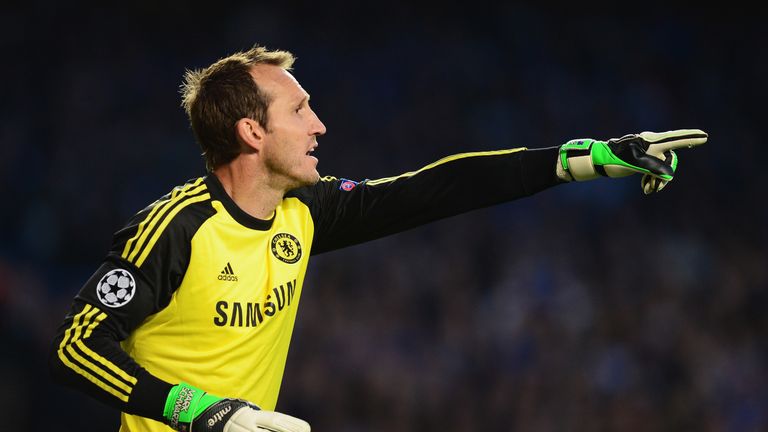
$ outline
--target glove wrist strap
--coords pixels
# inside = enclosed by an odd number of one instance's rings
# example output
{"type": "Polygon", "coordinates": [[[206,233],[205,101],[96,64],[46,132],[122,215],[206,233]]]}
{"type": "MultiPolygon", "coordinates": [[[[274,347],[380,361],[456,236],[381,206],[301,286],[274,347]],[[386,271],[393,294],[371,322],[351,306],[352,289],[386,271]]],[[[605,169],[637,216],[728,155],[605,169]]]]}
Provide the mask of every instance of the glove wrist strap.
{"type": "Polygon", "coordinates": [[[211,395],[200,389],[185,383],[180,383],[170,389],[164,408],[163,416],[168,425],[173,429],[179,431],[187,429],[197,416],[210,406],[222,398],[211,395]]]}
{"type": "Polygon", "coordinates": [[[567,142],[560,147],[558,174],[562,170],[566,176],[563,178],[567,179],[570,178],[577,181],[582,181],[594,179],[603,174],[598,171],[592,160],[592,148],[594,144],[603,142],[590,139],[576,139],[567,142]]]}

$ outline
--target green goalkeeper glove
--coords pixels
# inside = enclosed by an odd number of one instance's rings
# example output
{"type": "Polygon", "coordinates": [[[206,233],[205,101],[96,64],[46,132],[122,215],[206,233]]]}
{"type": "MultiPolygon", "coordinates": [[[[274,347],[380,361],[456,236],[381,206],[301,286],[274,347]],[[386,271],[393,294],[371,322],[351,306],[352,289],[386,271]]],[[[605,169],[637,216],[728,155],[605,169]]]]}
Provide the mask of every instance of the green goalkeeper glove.
{"type": "Polygon", "coordinates": [[[165,404],[163,416],[166,423],[174,430],[188,432],[310,432],[310,427],[307,422],[281,413],[270,411],[263,411],[257,406],[241,399],[225,398],[214,396],[187,384],[182,383],[173,387],[169,393],[165,404]]]}
{"type": "Polygon", "coordinates": [[[660,191],[674,176],[678,163],[678,159],[674,149],[697,146],[706,142],[708,135],[703,131],[696,129],[683,129],[659,133],[649,132],[628,135],[606,141],[587,139],[572,140],[560,147],[560,155],[557,171],[559,177],[565,180],[574,180],[581,181],[593,179],[599,176],[620,177],[642,172],[641,186],[645,194],[660,191]]]}

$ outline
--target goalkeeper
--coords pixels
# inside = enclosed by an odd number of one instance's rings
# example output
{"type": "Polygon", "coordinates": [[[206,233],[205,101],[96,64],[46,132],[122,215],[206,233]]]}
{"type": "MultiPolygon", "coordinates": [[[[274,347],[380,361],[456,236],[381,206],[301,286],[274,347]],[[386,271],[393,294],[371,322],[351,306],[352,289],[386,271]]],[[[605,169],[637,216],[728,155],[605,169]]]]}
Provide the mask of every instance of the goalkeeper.
{"type": "Polygon", "coordinates": [[[579,139],[558,146],[538,149],[516,148],[505,150],[457,154],[398,176],[360,182],[318,174],[314,152],[326,128],[309,106],[309,95],[289,72],[295,58],[289,53],[256,47],[220,60],[202,70],[186,73],[182,102],[206,162],[207,174],[179,186],[138,213],[114,236],[112,246],[99,267],[78,293],[53,342],[50,364],[54,378],[122,411],[120,431],[310,431],[308,422],[274,411],[310,256],[389,235],[446,217],[528,196],[561,183],[640,173],[644,193],[658,192],[673,179],[679,162],[674,150],[703,144],[708,136],[696,128],[659,133],[645,132],[605,141],[579,139]]]}

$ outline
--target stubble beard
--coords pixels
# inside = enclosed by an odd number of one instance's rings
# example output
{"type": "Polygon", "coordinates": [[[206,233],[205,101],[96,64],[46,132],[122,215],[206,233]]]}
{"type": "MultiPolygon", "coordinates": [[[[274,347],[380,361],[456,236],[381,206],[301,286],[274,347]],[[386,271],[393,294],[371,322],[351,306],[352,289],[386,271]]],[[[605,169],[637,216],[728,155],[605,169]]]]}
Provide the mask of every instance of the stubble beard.
{"type": "Polygon", "coordinates": [[[288,161],[281,159],[276,160],[268,159],[266,165],[275,186],[282,189],[286,192],[295,189],[306,186],[311,186],[319,182],[320,176],[316,168],[311,174],[301,165],[307,162],[302,160],[296,161],[288,161]]]}

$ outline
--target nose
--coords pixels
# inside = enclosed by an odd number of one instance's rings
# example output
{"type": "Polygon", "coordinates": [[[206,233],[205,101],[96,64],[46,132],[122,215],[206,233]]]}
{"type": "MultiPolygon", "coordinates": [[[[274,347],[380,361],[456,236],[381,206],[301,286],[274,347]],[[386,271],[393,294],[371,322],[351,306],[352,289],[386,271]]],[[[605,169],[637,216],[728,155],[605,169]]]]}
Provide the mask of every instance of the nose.
{"type": "Polygon", "coordinates": [[[326,127],[316,114],[312,110],[313,118],[311,132],[312,135],[319,136],[324,135],[327,131],[326,127]]]}

